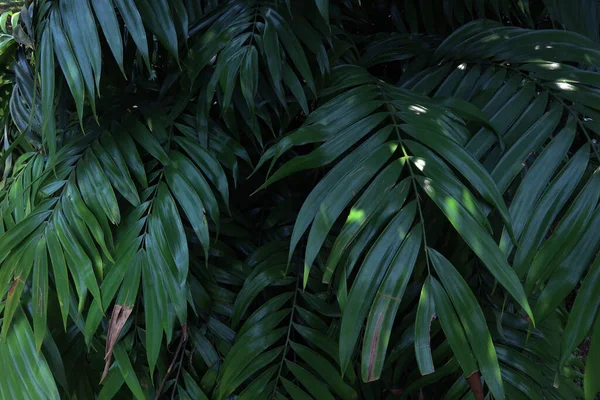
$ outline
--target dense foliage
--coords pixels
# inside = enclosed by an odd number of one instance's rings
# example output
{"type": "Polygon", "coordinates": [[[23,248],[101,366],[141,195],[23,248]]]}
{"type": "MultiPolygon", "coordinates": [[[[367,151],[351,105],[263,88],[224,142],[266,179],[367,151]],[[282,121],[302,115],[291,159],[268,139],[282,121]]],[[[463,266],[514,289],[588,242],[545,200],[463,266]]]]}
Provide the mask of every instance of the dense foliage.
{"type": "Polygon", "coordinates": [[[600,20],[596,0],[517,0],[33,0],[19,12],[0,16],[0,118],[2,122],[0,202],[0,399],[311,399],[593,399],[600,386],[600,185],[598,136],[600,132],[600,20]],[[585,364],[576,348],[590,336],[591,348],[585,364]]]}

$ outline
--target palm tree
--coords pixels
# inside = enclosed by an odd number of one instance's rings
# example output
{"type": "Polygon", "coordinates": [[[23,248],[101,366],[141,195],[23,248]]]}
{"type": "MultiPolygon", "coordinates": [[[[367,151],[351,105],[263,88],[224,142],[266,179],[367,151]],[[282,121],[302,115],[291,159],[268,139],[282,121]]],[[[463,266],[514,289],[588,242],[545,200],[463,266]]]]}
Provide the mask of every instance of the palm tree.
{"type": "Polygon", "coordinates": [[[600,20],[596,1],[346,0],[32,0],[18,12],[0,16],[0,117],[2,124],[0,203],[0,275],[2,326],[0,332],[0,398],[5,399],[326,399],[592,399],[600,389],[600,206],[600,157],[597,138],[600,133],[600,20]],[[578,346],[591,336],[587,361],[578,356],[578,346]]]}

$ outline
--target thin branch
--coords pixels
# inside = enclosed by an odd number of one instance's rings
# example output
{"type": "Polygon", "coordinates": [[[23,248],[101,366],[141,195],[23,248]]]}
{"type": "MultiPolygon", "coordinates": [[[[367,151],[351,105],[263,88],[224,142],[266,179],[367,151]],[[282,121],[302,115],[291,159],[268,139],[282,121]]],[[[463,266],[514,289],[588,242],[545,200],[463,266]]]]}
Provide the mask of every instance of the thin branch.
{"type": "MultiPolygon", "coordinates": [[[[183,346],[187,341],[188,337],[187,330],[187,324],[182,324],[182,336],[175,354],[167,370],[159,388],[156,395],[155,399],[158,400],[163,390],[167,380],[179,356],[180,352],[183,356],[184,352],[181,352],[183,346]]],[[[179,377],[179,371],[176,376],[179,377]]],[[[181,359],[180,362],[181,365],[181,359]]]]}

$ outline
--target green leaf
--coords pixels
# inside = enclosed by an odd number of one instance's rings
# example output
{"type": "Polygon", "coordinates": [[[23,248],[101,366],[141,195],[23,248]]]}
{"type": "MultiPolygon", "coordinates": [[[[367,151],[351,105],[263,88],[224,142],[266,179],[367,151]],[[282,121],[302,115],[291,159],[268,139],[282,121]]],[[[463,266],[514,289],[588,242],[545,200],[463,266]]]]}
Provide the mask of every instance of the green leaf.
{"type": "MultiPolygon", "coordinates": [[[[184,43],[186,42],[189,34],[189,20],[188,11],[186,10],[186,6],[182,0],[175,0],[169,3],[172,8],[174,19],[175,19],[174,24],[177,30],[180,37],[184,43]]],[[[192,13],[194,12],[194,7],[193,5],[189,8],[192,13]]]]}
{"type": "Polygon", "coordinates": [[[430,290],[430,285],[423,285],[421,291],[415,322],[414,340],[415,354],[417,362],[421,375],[428,375],[435,371],[431,350],[431,324],[435,316],[435,305],[432,294],[430,290]]]}
{"type": "Polygon", "coordinates": [[[492,234],[492,228],[488,219],[477,198],[471,192],[454,174],[451,168],[433,152],[420,144],[409,140],[403,141],[414,155],[411,159],[412,163],[426,176],[430,178],[440,185],[441,188],[451,194],[464,208],[468,210],[471,214],[484,229],[492,234]]]}
{"type": "Polygon", "coordinates": [[[101,304],[101,297],[99,288],[91,261],[80,244],[73,240],[73,233],[67,223],[66,219],[62,213],[57,213],[54,219],[57,235],[64,250],[65,258],[72,275],[78,278],[80,283],[82,284],[80,294],[80,302],[83,297],[84,290],[89,290],[97,301],[101,304]]]}
{"type": "MultiPolygon", "coordinates": [[[[515,236],[519,238],[536,203],[546,187],[574,139],[575,135],[574,129],[569,129],[565,128],[552,140],[536,160],[526,175],[513,198],[509,211],[512,217],[515,236]]],[[[509,236],[507,231],[503,231],[502,237],[500,243],[500,247],[504,253],[508,255],[511,251],[514,245],[509,236]]]]}
{"type": "Polygon", "coordinates": [[[104,195],[98,197],[98,202],[104,213],[113,224],[118,224],[121,218],[118,203],[110,182],[101,167],[99,162],[92,152],[87,152],[84,156],[82,162],[78,164],[77,173],[77,181],[80,188],[84,186],[88,188],[92,188],[96,191],[104,195]]]}
{"type": "Polygon", "coordinates": [[[232,316],[232,325],[234,328],[238,325],[246,310],[257,295],[265,288],[272,283],[277,281],[285,277],[285,269],[286,265],[282,263],[277,263],[273,265],[269,263],[264,263],[255,269],[256,274],[246,280],[236,299],[233,309],[232,316]]]}
{"type": "Polygon", "coordinates": [[[200,388],[195,382],[192,377],[185,369],[182,373],[185,382],[186,388],[187,393],[194,399],[201,400],[208,400],[208,398],[203,392],[200,388]]]}
{"type": "MultiPolygon", "coordinates": [[[[212,91],[213,84],[216,86],[217,77],[219,78],[222,88],[225,94],[222,103],[222,109],[226,110],[230,108],[233,95],[242,63],[246,58],[243,54],[248,50],[244,48],[239,48],[230,56],[227,52],[232,46],[224,50],[219,57],[224,59],[227,58],[228,62],[224,65],[222,64],[218,65],[209,83],[209,87],[208,91],[212,91]],[[223,65],[220,75],[218,72],[222,65],[223,65]]],[[[247,104],[251,110],[254,109],[254,97],[251,97],[252,102],[247,104]]],[[[242,81],[240,78],[240,84],[242,81]]]]}
{"type": "Polygon", "coordinates": [[[404,180],[390,191],[373,217],[358,236],[345,257],[342,261],[341,271],[338,270],[339,278],[337,298],[343,311],[347,304],[347,284],[346,279],[340,279],[350,274],[362,259],[365,252],[368,251],[372,242],[385,227],[390,220],[399,212],[400,212],[409,193],[408,189],[411,184],[410,180],[404,180]]]}
{"type": "MultiPolygon", "coordinates": [[[[294,324],[295,330],[307,340],[322,351],[326,353],[339,364],[339,356],[336,342],[334,340],[318,330],[300,325],[294,324]]],[[[351,382],[354,382],[354,373],[352,365],[350,365],[345,372],[351,382]]]]}
{"type": "Polygon", "coordinates": [[[346,370],[356,346],[361,329],[377,291],[386,274],[390,264],[394,259],[397,251],[408,233],[409,229],[413,222],[416,212],[416,203],[412,202],[403,208],[386,227],[368,252],[352,286],[342,318],[339,346],[341,371],[346,370]]]}
{"type": "Polygon", "coordinates": [[[343,380],[336,368],[323,357],[314,351],[305,346],[300,345],[296,343],[292,342],[290,344],[295,353],[306,362],[315,370],[340,398],[345,400],[358,398],[358,394],[348,385],[343,380]]]}
{"type": "Polygon", "coordinates": [[[56,234],[56,228],[53,223],[50,223],[45,231],[45,233],[47,240],[49,253],[52,264],[54,276],[54,281],[65,330],[66,330],[67,319],[70,303],[69,282],[67,272],[67,267],[62,248],[57,235],[56,234]]]}
{"type": "Polygon", "coordinates": [[[42,224],[52,213],[52,211],[41,211],[30,215],[20,223],[16,225],[0,236],[0,262],[4,261],[10,252],[16,248],[18,244],[22,242],[26,238],[42,224]]]}
{"type": "Polygon", "coordinates": [[[395,255],[386,274],[377,292],[369,313],[362,348],[362,377],[365,382],[379,379],[383,371],[386,352],[397,312],[412,274],[415,263],[421,247],[421,242],[423,234],[421,225],[417,224],[406,237],[400,248],[395,255]]]}
{"type": "Polygon", "coordinates": [[[158,141],[154,136],[144,125],[134,118],[128,118],[124,123],[129,132],[136,142],[150,154],[164,165],[169,165],[169,159],[166,153],[163,149],[158,141]]]}
{"type": "Polygon", "coordinates": [[[206,211],[216,225],[218,232],[220,218],[219,215],[219,207],[216,199],[210,187],[204,177],[191,161],[182,154],[173,150],[170,154],[171,163],[167,169],[173,168],[175,170],[181,175],[185,177],[203,201],[203,203],[206,207],[206,211]]]}
{"type": "Polygon", "coordinates": [[[571,310],[564,333],[562,344],[561,359],[561,365],[567,361],[572,352],[588,335],[596,318],[600,304],[600,297],[596,295],[600,289],[600,258],[597,258],[591,267],[581,287],[578,292],[571,310]]]}
{"type": "Polygon", "coordinates": [[[123,45],[119,23],[111,0],[91,0],[92,6],[97,19],[115,59],[124,76],[123,45]]]}
{"type": "MultiPolygon", "coordinates": [[[[259,371],[265,367],[265,365],[270,365],[276,359],[282,356],[283,347],[280,346],[266,352],[254,358],[250,364],[236,377],[236,381],[232,383],[231,388],[237,388],[250,377],[253,377],[259,371]]],[[[245,395],[249,395],[250,393],[260,391],[255,387],[257,386],[253,380],[244,391],[245,395]]]]}
{"type": "Polygon", "coordinates": [[[467,335],[470,344],[484,379],[494,397],[500,399],[505,397],[500,369],[491,336],[488,329],[483,312],[471,290],[463,278],[449,261],[436,250],[428,248],[428,254],[439,277],[454,306],[467,335]]]}
{"type": "Polygon", "coordinates": [[[125,350],[119,342],[114,348],[115,359],[118,365],[124,380],[135,397],[136,399],[141,400],[146,398],[129,358],[125,350]]]}
{"type": "Polygon", "coordinates": [[[301,389],[297,386],[288,380],[284,378],[281,378],[281,381],[286,390],[293,400],[311,400],[312,398],[301,389]]]}
{"type": "Polygon", "coordinates": [[[278,366],[273,366],[267,369],[250,384],[241,392],[238,398],[240,400],[246,400],[260,398],[269,394],[273,392],[273,387],[275,384],[272,380],[273,376],[276,372],[278,366]]]}
{"type": "Polygon", "coordinates": [[[208,253],[210,245],[210,241],[208,227],[208,223],[206,217],[206,211],[204,207],[204,203],[185,176],[171,168],[165,168],[165,178],[168,186],[185,213],[204,250],[205,258],[208,259],[208,253]]]}
{"type": "Polygon", "coordinates": [[[449,108],[458,115],[468,120],[476,122],[488,128],[497,135],[501,141],[501,137],[495,127],[481,110],[475,106],[473,104],[455,97],[449,97],[439,100],[441,104],[449,108]]]}
{"type": "Polygon", "coordinates": [[[0,29],[3,31],[1,32],[7,33],[7,21],[10,14],[9,12],[3,12],[0,16],[0,29]]]}
{"type": "Polygon", "coordinates": [[[479,370],[478,366],[458,316],[445,290],[438,281],[430,276],[425,283],[429,288],[433,296],[437,313],[443,330],[455,356],[463,371],[464,376],[468,377],[479,370]]]}
{"type": "Polygon", "coordinates": [[[144,297],[145,331],[146,342],[145,344],[148,363],[151,375],[153,374],[159,354],[162,340],[162,331],[161,323],[163,316],[163,308],[167,303],[166,295],[163,290],[161,281],[155,272],[148,254],[144,252],[142,259],[142,281],[144,297]]]}
{"type": "Polygon", "coordinates": [[[269,315],[277,311],[288,301],[293,298],[293,293],[284,293],[270,299],[257,310],[246,320],[244,324],[239,330],[237,334],[241,336],[256,324],[269,315]]]}
{"type": "Polygon", "coordinates": [[[600,391],[600,383],[597,378],[600,373],[600,353],[598,350],[600,347],[600,318],[598,318],[593,330],[592,338],[589,350],[589,354],[586,363],[584,380],[585,400],[593,400],[598,392],[600,391]]]}
{"type": "MultiPolygon", "coordinates": [[[[101,49],[100,42],[94,19],[88,0],[67,0],[60,3],[62,16],[68,20],[72,30],[70,32],[79,34],[79,38],[76,40],[71,36],[71,42],[76,53],[79,51],[77,43],[81,44],[94,76],[94,81],[99,92],[101,72],[101,49]],[[65,10],[68,10],[67,15],[65,15],[65,10]]],[[[80,61],[80,69],[83,68],[80,61]]],[[[80,60],[79,55],[76,54],[80,60]]]]}
{"type": "Polygon", "coordinates": [[[416,177],[417,181],[421,185],[428,195],[439,207],[462,237],[503,287],[513,296],[533,321],[533,315],[524,291],[519,279],[506,260],[504,255],[492,238],[475,220],[465,208],[453,197],[438,186],[432,179],[416,177]]]}
{"type": "Polygon", "coordinates": [[[179,286],[183,288],[188,277],[189,265],[189,252],[183,224],[181,218],[174,200],[165,184],[161,182],[158,187],[154,204],[154,210],[158,216],[158,220],[164,232],[164,238],[168,246],[170,255],[176,267],[172,272],[176,278],[179,286]]]}
{"type": "Polygon", "coordinates": [[[334,398],[325,385],[311,374],[307,370],[300,366],[286,359],[285,361],[287,366],[302,385],[312,394],[314,398],[318,399],[329,400],[334,400],[334,398]]]}
{"type": "Polygon", "coordinates": [[[374,135],[334,167],[315,187],[304,202],[296,220],[292,234],[288,263],[291,258],[298,243],[306,230],[317,214],[320,204],[329,193],[333,185],[353,171],[352,167],[367,157],[381,146],[386,139],[385,135],[374,135]]]}
{"type": "Polygon", "coordinates": [[[0,374],[0,397],[13,399],[52,400],[57,400],[61,398],[49,367],[42,353],[36,352],[33,333],[26,316],[19,307],[15,315],[14,323],[5,341],[0,342],[0,362],[6,366],[12,366],[0,374]]]}
{"type": "Polygon", "coordinates": [[[596,170],[585,186],[579,193],[563,216],[561,220],[555,228],[552,234],[540,248],[537,253],[530,266],[526,281],[526,290],[532,290],[534,286],[541,284],[547,278],[551,276],[555,268],[564,258],[568,253],[569,250],[577,245],[581,236],[585,231],[600,198],[600,170],[596,170]]]}
{"type": "Polygon", "coordinates": [[[37,245],[34,260],[32,285],[33,319],[33,326],[36,351],[39,352],[46,335],[46,329],[48,301],[48,254],[46,246],[46,238],[42,236],[37,245]]]}
{"type": "Polygon", "coordinates": [[[125,308],[133,308],[136,301],[141,279],[142,261],[142,257],[141,253],[138,253],[123,280],[116,302],[116,304],[122,305],[125,308]]]}
{"type": "Polygon", "coordinates": [[[128,29],[128,31],[131,35],[149,71],[152,71],[150,63],[148,48],[148,40],[144,28],[140,14],[134,2],[126,0],[114,0],[115,3],[128,29]]]}
{"type": "MultiPolygon", "coordinates": [[[[131,13],[134,14],[133,10],[137,4],[137,10],[141,16],[144,22],[156,36],[162,45],[174,56],[177,61],[179,60],[178,51],[178,41],[173,18],[167,0],[135,0],[135,5],[130,6],[132,10],[131,13]]],[[[118,5],[123,0],[118,0],[118,5]]],[[[122,15],[124,11],[120,7],[122,15]]],[[[140,44],[136,42],[139,48],[140,44]]]]}
{"type": "MultiPolygon", "coordinates": [[[[544,114],[548,104],[549,93],[545,91],[534,99],[521,115],[506,132],[503,137],[507,146],[513,146],[516,141],[535,124],[544,114]]],[[[503,154],[504,152],[499,146],[495,146],[491,151],[490,155],[486,157],[484,164],[487,168],[497,162],[503,154]]]]}
{"type": "Polygon", "coordinates": [[[92,146],[94,157],[89,158],[96,158],[95,162],[99,163],[111,184],[134,206],[138,206],[140,203],[140,199],[133,181],[130,176],[127,168],[124,168],[124,162],[118,158],[114,158],[96,141],[92,146]],[[118,161],[120,165],[116,165],[118,161]]]}
{"type": "Polygon", "coordinates": [[[534,310],[534,314],[540,321],[552,314],[557,306],[564,300],[567,295],[573,291],[580,281],[586,269],[592,262],[600,244],[600,210],[597,209],[592,219],[589,223],[584,233],[579,239],[576,246],[571,249],[568,254],[555,269],[552,275],[546,284],[537,302],[534,310]]]}
{"type": "Polygon", "coordinates": [[[263,41],[265,57],[269,70],[271,74],[271,78],[278,96],[283,97],[283,87],[281,86],[282,74],[282,62],[280,49],[280,45],[276,30],[273,24],[267,19],[265,19],[265,27],[263,35],[263,41]]]}
{"type": "Polygon", "coordinates": [[[512,222],[501,193],[492,178],[484,168],[465,150],[453,140],[442,134],[433,131],[420,129],[417,131],[417,126],[407,125],[401,125],[402,129],[434,150],[456,168],[482,196],[486,200],[490,203],[495,206],[500,213],[505,224],[510,232],[512,229],[512,222]]]}
{"type": "Polygon", "coordinates": [[[63,30],[62,25],[61,18],[58,10],[54,9],[50,14],[49,26],[52,33],[54,45],[53,47],[66,80],[75,102],[79,119],[81,121],[83,117],[83,106],[85,94],[84,91],[84,81],[74,55],[68,39],[63,30]]]}
{"type": "Polygon", "coordinates": [[[226,207],[229,208],[229,188],[227,178],[223,169],[216,158],[202,146],[196,142],[188,138],[182,137],[176,137],[175,140],[198,166],[211,182],[216,187],[220,194],[226,207]]]}
{"type": "Polygon", "coordinates": [[[305,115],[309,115],[309,107],[304,88],[303,88],[302,84],[291,68],[288,64],[284,62],[283,69],[283,80],[286,85],[290,90],[298,102],[303,111],[305,115]]]}
{"type": "MultiPolygon", "coordinates": [[[[71,46],[74,57],[77,63],[74,67],[79,69],[88,95],[87,97],[94,115],[96,114],[95,100],[96,94],[96,86],[94,76],[94,68],[100,67],[100,56],[99,43],[94,22],[86,22],[87,26],[80,24],[81,20],[81,16],[77,15],[82,7],[75,6],[73,0],[66,0],[59,3],[61,17],[65,31],[71,46]],[[96,55],[89,54],[92,46],[96,48],[96,55]],[[90,27],[94,27],[93,34],[88,31],[90,27]],[[91,36],[96,35],[94,45],[91,36]]],[[[89,13],[89,5],[86,0],[84,6],[89,13]]]]}
{"type": "Polygon", "coordinates": [[[243,95],[251,111],[255,109],[254,101],[258,87],[259,72],[258,59],[258,53],[255,46],[251,46],[247,50],[242,63],[240,71],[240,84],[243,95]]]}
{"type": "MultiPolygon", "coordinates": [[[[326,269],[323,276],[323,281],[328,283],[342,257],[358,236],[372,219],[377,211],[393,188],[403,169],[398,167],[398,162],[393,162],[377,175],[350,210],[343,227],[337,236],[326,262],[326,269]]],[[[404,192],[408,194],[409,187],[409,182],[404,181],[400,184],[404,187],[404,192]]],[[[403,196],[402,191],[399,196],[403,196]]]]}
{"type": "MultiPolygon", "coordinates": [[[[513,78],[499,89],[492,98],[483,108],[483,112],[491,116],[490,121],[496,128],[498,132],[502,135],[521,114],[535,95],[535,85],[531,84],[527,84],[513,95],[513,92],[516,91],[521,82],[520,76],[516,75],[513,78]]],[[[500,150],[505,150],[504,140],[504,136],[498,136],[486,129],[482,129],[476,133],[466,145],[466,150],[476,158],[480,158],[500,139],[500,150]]],[[[560,108],[556,108],[553,113],[556,118],[560,118],[562,111],[560,108]]]]}
{"type": "Polygon", "coordinates": [[[78,243],[89,258],[95,271],[99,278],[102,278],[104,274],[104,264],[101,256],[88,229],[82,219],[78,217],[71,202],[69,202],[67,196],[63,196],[61,200],[61,211],[71,232],[74,235],[73,240],[78,243]]]}
{"type": "Polygon", "coordinates": [[[327,22],[329,22],[329,0],[316,0],[316,3],[320,13],[327,22]]]}
{"type": "Polygon", "coordinates": [[[114,398],[121,388],[125,382],[122,375],[118,369],[119,368],[114,368],[109,371],[107,378],[103,382],[102,388],[98,396],[98,400],[108,400],[114,398]]]}
{"type": "Polygon", "coordinates": [[[299,41],[286,21],[272,8],[266,16],[265,16],[269,23],[272,23],[277,31],[279,39],[287,53],[313,93],[316,93],[316,90],[312,73],[306,56],[299,41]]]}
{"type": "Polygon", "coordinates": [[[179,269],[185,268],[184,264],[181,266],[175,265],[168,243],[163,236],[165,231],[160,220],[155,213],[152,213],[148,220],[148,224],[149,234],[146,238],[146,248],[148,256],[152,261],[157,274],[161,281],[160,288],[164,291],[164,295],[169,297],[170,301],[166,306],[162,306],[163,315],[161,319],[166,333],[168,341],[170,341],[173,327],[173,309],[169,309],[172,306],[181,324],[185,324],[187,320],[187,295],[185,286],[179,282],[179,269]]]}
{"type": "MultiPolygon", "coordinates": [[[[338,182],[319,206],[319,210],[313,222],[308,238],[304,260],[304,279],[303,284],[305,288],[314,261],[328,234],[335,222],[351,200],[372,178],[388,160],[387,156],[391,155],[388,149],[384,147],[374,153],[362,163],[356,166],[355,173],[349,174],[338,182]]],[[[400,174],[404,164],[404,160],[400,159],[393,162],[392,167],[397,169],[400,174]]]]}
{"type": "Polygon", "coordinates": [[[515,270],[519,276],[523,276],[529,268],[537,250],[551,226],[554,220],[562,208],[569,199],[583,175],[589,161],[589,146],[586,144],[580,148],[558,175],[552,182],[538,203],[528,219],[527,224],[520,239],[519,246],[515,254],[513,265],[515,270]]]}
{"type": "MultiPolygon", "coordinates": [[[[72,208],[76,213],[75,218],[78,218],[82,220],[88,228],[91,234],[99,245],[108,259],[112,262],[112,257],[107,246],[104,233],[100,224],[92,212],[87,207],[83,201],[75,183],[75,179],[72,177],[69,182],[64,191],[65,197],[63,197],[63,202],[72,204],[72,208]]],[[[112,239],[109,235],[109,240],[112,239]]]]}
{"type": "Polygon", "coordinates": [[[55,99],[55,75],[54,54],[53,35],[48,25],[42,35],[42,39],[40,47],[40,63],[42,107],[42,136],[48,147],[50,159],[54,160],[57,147],[56,134],[55,111],[54,103],[55,99]]]}
{"type": "Polygon", "coordinates": [[[6,296],[4,315],[1,333],[3,341],[6,342],[8,332],[11,327],[11,323],[15,314],[20,307],[20,302],[25,283],[28,279],[32,269],[34,261],[34,256],[36,252],[36,247],[34,242],[30,241],[26,246],[25,250],[16,267],[13,280],[6,296]]]}
{"type": "Polygon", "coordinates": [[[491,175],[501,192],[506,191],[512,181],[523,167],[523,162],[531,152],[539,148],[553,132],[559,122],[561,113],[550,111],[543,116],[525,132],[509,150],[504,155],[492,170],[491,175]]]}
{"type": "Polygon", "coordinates": [[[251,363],[254,358],[274,344],[287,332],[287,328],[280,328],[249,342],[238,342],[236,346],[229,352],[222,366],[221,385],[217,388],[215,396],[217,400],[221,400],[227,397],[236,388],[231,386],[238,375],[251,363]]]}
{"type": "Polygon", "coordinates": [[[105,148],[113,157],[119,166],[120,168],[120,162],[117,154],[121,155],[135,178],[142,186],[144,188],[148,187],[146,172],[134,142],[130,136],[120,124],[114,123],[114,128],[115,134],[111,135],[115,141],[118,147],[118,150],[112,147],[111,139],[107,139],[108,135],[104,135],[102,143],[105,148]]]}

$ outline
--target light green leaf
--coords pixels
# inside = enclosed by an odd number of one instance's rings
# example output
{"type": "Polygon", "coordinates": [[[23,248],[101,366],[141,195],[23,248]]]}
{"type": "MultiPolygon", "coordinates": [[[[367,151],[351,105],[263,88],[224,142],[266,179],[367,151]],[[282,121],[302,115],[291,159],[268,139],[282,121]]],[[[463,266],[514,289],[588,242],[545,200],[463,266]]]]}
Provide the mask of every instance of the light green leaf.
{"type": "Polygon", "coordinates": [[[50,369],[42,353],[36,352],[33,333],[26,316],[19,307],[14,318],[14,323],[5,341],[0,342],[0,361],[3,366],[12,366],[4,369],[4,373],[0,374],[0,397],[14,399],[49,400],[60,400],[60,396],[50,369]]]}

